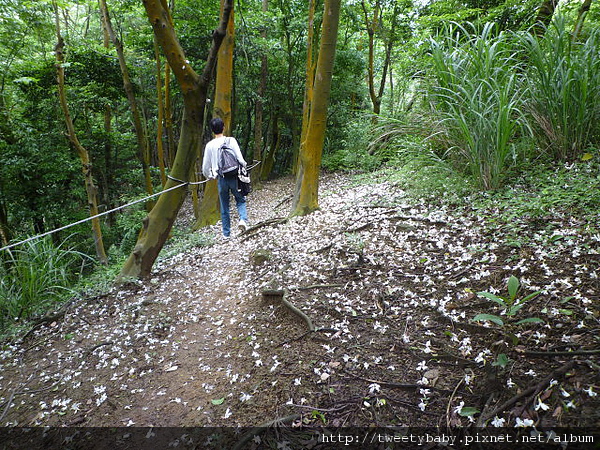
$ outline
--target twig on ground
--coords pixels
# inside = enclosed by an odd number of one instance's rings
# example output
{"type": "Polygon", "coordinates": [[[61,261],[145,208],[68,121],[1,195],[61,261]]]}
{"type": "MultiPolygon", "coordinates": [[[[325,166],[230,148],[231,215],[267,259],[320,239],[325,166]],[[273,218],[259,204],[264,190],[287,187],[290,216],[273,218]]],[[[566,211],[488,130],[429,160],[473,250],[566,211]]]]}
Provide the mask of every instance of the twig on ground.
{"type": "Polygon", "coordinates": [[[450,412],[451,404],[458,389],[463,382],[465,378],[461,378],[455,387],[447,402],[446,415],[446,423],[448,428],[451,428],[450,419],[450,412]]]}
{"type": "Polygon", "coordinates": [[[288,289],[293,290],[307,290],[314,289],[329,288],[333,288],[342,287],[345,285],[341,284],[317,284],[313,285],[305,286],[291,287],[288,289]]]}
{"type": "Polygon", "coordinates": [[[85,358],[86,357],[93,353],[95,350],[103,346],[111,345],[114,343],[111,341],[106,341],[108,342],[103,342],[92,347],[84,353],[85,358]]]}
{"type": "Polygon", "coordinates": [[[56,312],[52,312],[47,314],[42,317],[32,321],[33,327],[25,334],[21,340],[23,343],[27,337],[37,329],[44,324],[54,322],[62,318],[66,313],[69,307],[75,303],[80,298],[74,297],[69,301],[62,305],[56,312]]]}
{"type": "Polygon", "coordinates": [[[522,398],[537,394],[540,391],[553,380],[564,374],[574,367],[576,361],[571,361],[557,369],[535,386],[529,388],[515,395],[487,414],[482,414],[477,423],[484,423],[514,404],[522,398]]]}
{"type": "Polygon", "coordinates": [[[531,356],[549,357],[562,356],[590,355],[600,354],[600,349],[596,349],[592,350],[584,350],[562,351],[545,351],[525,350],[524,354],[531,356]]]}
{"type": "MultiPolygon", "coordinates": [[[[433,390],[444,393],[453,393],[450,390],[427,385],[427,386],[414,383],[403,383],[389,382],[371,379],[370,378],[362,377],[346,370],[342,371],[351,376],[362,380],[370,383],[374,383],[378,384],[382,386],[399,389],[414,390],[422,388],[425,388],[433,390]]],[[[463,394],[467,393],[461,392],[463,394]]]]}
{"type": "Polygon", "coordinates": [[[259,223],[249,228],[243,233],[243,237],[239,240],[242,242],[247,240],[254,236],[252,233],[264,227],[272,225],[276,225],[285,223],[290,219],[286,218],[273,218],[259,223]]]}
{"type": "Polygon", "coordinates": [[[373,225],[371,222],[369,222],[362,225],[346,230],[347,233],[352,233],[356,232],[361,231],[370,227],[373,225]]]}
{"type": "Polygon", "coordinates": [[[292,200],[293,196],[291,194],[280,201],[273,209],[277,209],[278,208],[282,205],[288,201],[292,200]]]}

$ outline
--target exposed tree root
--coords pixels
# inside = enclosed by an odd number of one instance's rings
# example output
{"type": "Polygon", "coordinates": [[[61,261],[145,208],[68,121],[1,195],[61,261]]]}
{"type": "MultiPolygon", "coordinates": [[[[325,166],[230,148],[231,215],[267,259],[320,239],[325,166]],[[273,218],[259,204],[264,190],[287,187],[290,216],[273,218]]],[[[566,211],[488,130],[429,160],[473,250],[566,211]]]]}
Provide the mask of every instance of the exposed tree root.
{"type": "Polygon", "coordinates": [[[296,307],[286,299],[288,293],[287,288],[283,290],[263,290],[262,293],[263,298],[270,297],[278,300],[290,311],[294,314],[301,318],[307,325],[309,332],[314,332],[315,328],[313,323],[311,319],[306,314],[296,307]]]}

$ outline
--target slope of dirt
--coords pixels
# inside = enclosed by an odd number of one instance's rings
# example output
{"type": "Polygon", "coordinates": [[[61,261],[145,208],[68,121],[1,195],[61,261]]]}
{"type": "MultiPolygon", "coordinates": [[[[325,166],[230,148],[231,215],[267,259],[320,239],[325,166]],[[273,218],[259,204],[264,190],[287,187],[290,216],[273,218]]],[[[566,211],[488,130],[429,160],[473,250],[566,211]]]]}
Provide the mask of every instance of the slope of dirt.
{"type": "MultiPolygon", "coordinates": [[[[484,218],[408,199],[400,188],[379,173],[366,184],[351,185],[346,175],[327,175],[321,183],[321,211],[284,221],[274,220],[287,214],[293,181],[288,178],[267,183],[249,197],[250,231],[223,243],[217,238],[212,246],[192,249],[159,262],[150,281],[123,286],[104,296],[75,302],[62,318],[29,334],[23,342],[4,344],[0,356],[0,412],[2,426],[253,426],[283,417],[294,423],[340,426],[465,426],[473,424],[496,426],[599,426],[599,283],[598,276],[600,235],[590,226],[568,217],[555,218],[552,227],[531,223],[530,244],[519,248],[504,243],[502,231],[489,229],[484,218]],[[505,296],[509,276],[515,275],[521,283],[518,299],[537,290],[542,291],[511,318],[497,304],[475,293],[483,290],[505,296]],[[285,290],[287,300],[309,316],[317,330],[308,334],[307,323],[276,296],[263,297],[263,290],[285,290]],[[505,325],[470,320],[479,312],[501,316],[505,325]],[[539,317],[544,323],[514,324],[517,319],[539,317]]],[[[179,226],[190,222],[190,210],[183,211],[179,226]]],[[[217,225],[206,232],[218,237],[217,225]]]]}

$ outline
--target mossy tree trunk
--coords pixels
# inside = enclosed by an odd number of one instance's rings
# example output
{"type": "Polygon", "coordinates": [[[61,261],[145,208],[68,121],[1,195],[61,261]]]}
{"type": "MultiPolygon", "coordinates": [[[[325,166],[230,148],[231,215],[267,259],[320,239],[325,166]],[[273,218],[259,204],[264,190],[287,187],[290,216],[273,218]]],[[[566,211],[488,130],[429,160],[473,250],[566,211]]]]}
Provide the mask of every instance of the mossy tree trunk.
{"type": "Polygon", "coordinates": [[[310,115],[305,141],[305,145],[301,146],[301,151],[299,157],[299,168],[297,176],[291,215],[305,215],[318,209],[318,196],[319,176],[327,119],[327,112],[330,94],[338,30],[340,10],[340,0],[325,0],[322,30],[310,115]]]}
{"type": "Polygon", "coordinates": [[[303,105],[303,111],[300,142],[299,148],[294,148],[292,174],[298,174],[299,154],[302,153],[302,149],[305,145],[309,122],[311,106],[313,95],[314,78],[316,66],[316,58],[314,57],[315,39],[315,34],[314,32],[315,26],[314,22],[315,18],[315,4],[316,0],[309,0],[308,21],[307,48],[307,55],[305,73],[305,87],[303,105]]]}
{"type": "MultiPolygon", "coordinates": [[[[214,108],[213,116],[222,118],[224,124],[224,135],[231,135],[232,113],[233,71],[233,59],[235,28],[233,8],[228,19],[227,31],[219,50],[218,55],[216,79],[214,108]]],[[[194,227],[196,229],[217,223],[220,217],[220,207],[217,182],[216,180],[211,180],[205,185],[203,198],[199,210],[199,218],[194,227]]],[[[225,1],[221,0],[221,16],[223,16],[225,1]]]]}
{"type": "MultiPolygon", "coordinates": [[[[268,62],[266,53],[264,53],[261,58],[261,69],[260,80],[257,93],[257,98],[255,108],[254,139],[254,146],[253,157],[254,161],[261,161],[264,144],[263,146],[263,125],[264,97],[266,92],[267,82],[268,62]]],[[[265,15],[268,10],[268,0],[262,0],[262,10],[265,15]]],[[[266,29],[261,32],[261,37],[266,41],[267,36],[266,29]]],[[[259,164],[255,169],[255,173],[260,173],[261,165],[259,164]]]]}
{"type": "MultiPolygon", "coordinates": [[[[213,34],[213,42],[207,58],[207,62],[201,75],[197,74],[189,64],[176,35],[166,0],[144,0],[143,4],[157,40],[180,86],[183,97],[184,109],[180,138],[171,172],[174,179],[191,180],[201,142],[203,113],[211,77],[216,61],[218,50],[225,35],[230,13],[233,8],[233,0],[226,0],[220,24],[213,34]]],[[[187,192],[183,187],[162,193],[155,206],[145,219],[137,243],[121,271],[120,278],[127,277],[145,278],[149,276],[153,265],[167,238],[187,192]]],[[[165,186],[165,191],[179,183],[169,179],[165,186]]]]}
{"type": "MultiPolygon", "coordinates": [[[[153,192],[153,187],[150,169],[150,156],[149,145],[145,129],[143,128],[141,117],[135,96],[133,83],[132,84],[125,58],[123,45],[116,35],[113,29],[111,20],[105,0],[99,0],[100,8],[106,30],[116,50],[122,75],[123,83],[133,120],[136,136],[138,157],[142,167],[144,178],[146,191],[150,196],[153,192]]],[[[154,205],[153,200],[146,203],[146,207],[149,211],[154,205]]]]}
{"type": "Polygon", "coordinates": [[[97,189],[94,183],[92,171],[92,166],[88,152],[83,146],[78,139],[67,102],[65,82],[64,57],[64,40],[62,37],[57,4],[53,1],[57,39],[57,43],[55,47],[55,51],[58,91],[60,105],[62,110],[67,130],[67,137],[77,152],[81,162],[84,179],[87,198],[91,219],[93,237],[97,256],[101,264],[108,264],[108,259],[104,247],[100,221],[98,216],[97,189]]]}

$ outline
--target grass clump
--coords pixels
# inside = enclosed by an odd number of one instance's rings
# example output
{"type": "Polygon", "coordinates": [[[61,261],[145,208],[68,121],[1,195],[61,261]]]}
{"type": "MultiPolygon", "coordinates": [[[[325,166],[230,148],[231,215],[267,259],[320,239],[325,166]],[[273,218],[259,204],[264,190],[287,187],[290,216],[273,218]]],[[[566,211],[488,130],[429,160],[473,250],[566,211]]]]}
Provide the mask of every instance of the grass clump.
{"type": "Polygon", "coordinates": [[[11,251],[7,251],[0,260],[0,333],[5,333],[13,326],[44,312],[76,294],[72,287],[77,280],[81,277],[86,267],[92,260],[86,255],[73,249],[64,248],[64,244],[56,245],[48,238],[26,243],[22,246],[11,251]]]}

